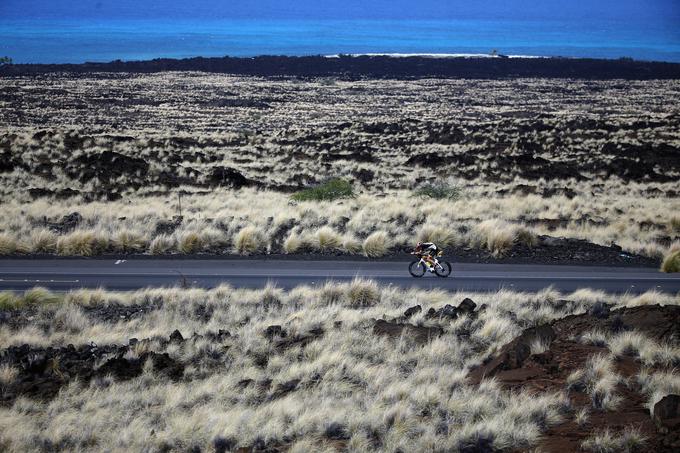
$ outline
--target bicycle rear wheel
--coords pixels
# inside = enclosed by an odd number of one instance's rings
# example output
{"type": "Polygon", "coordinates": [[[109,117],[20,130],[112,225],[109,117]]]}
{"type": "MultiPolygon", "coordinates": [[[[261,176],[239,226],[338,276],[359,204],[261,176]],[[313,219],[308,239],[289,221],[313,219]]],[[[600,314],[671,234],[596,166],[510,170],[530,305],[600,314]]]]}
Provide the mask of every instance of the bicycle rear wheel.
{"type": "Polygon", "coordinates": [[[417,278],[422,277],[425,273],[426,272],[425,265],[419,260],[410,263],[409,267],[409,271],[412,276],[417,278]]]}
{"type": "Polygon", "coordinates": [[[450,263],[446,261],[440,261],[439,264],[441,266],[436,266],[435,268],[435,272],[437,276],[442,277],[447,277],[451,274],[452,268],[450,263]]]}

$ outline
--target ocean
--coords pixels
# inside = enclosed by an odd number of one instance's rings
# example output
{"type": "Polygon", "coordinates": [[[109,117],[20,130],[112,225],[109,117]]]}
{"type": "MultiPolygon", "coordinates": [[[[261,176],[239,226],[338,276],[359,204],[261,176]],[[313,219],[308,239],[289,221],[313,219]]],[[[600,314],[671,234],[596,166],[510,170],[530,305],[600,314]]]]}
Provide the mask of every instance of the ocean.
{"type": "Polygon", "coordinates": [[[200,56],[317,55],[380,53],[415,54],[488,54],[495,49],[501,54],[512,55],[611,58],[630,57],[635,59],[680,62],[680,23],[674,20],[656,20],[648,17],[643,20],[560,17],[525,19],[496,17],[486,18],[453,18],[431,19],[423,18],[333,19],[325,17],[285,18],[143,17],[24,17],[14,14],[3,15],[0,8],[0,56],[9,56],[17,63],[63,63],[104,62],[115,60],[143,60],[163,57],[180,58],[200,56]]]}

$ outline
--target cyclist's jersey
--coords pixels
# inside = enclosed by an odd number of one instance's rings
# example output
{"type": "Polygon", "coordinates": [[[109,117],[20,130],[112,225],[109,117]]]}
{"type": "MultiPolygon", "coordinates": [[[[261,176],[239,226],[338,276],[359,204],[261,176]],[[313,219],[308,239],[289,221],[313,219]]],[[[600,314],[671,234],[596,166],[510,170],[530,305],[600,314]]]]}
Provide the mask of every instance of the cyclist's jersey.
{"type": "Polygon", "coordinates": [[[420,252],[428,254],[432,256],[436,256],[439,251],[439,248],[433,243],[422,243],[420,247],[420,252]]]}

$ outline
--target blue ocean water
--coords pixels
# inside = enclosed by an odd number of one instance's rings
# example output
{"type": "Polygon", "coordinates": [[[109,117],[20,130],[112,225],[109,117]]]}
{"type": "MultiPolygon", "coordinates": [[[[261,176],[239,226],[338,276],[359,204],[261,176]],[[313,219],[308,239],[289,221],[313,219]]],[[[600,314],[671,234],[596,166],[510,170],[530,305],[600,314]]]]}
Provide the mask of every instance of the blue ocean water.
{"type": "Polygon", "coordinates": [[[315,10],[276,10],[275,0],[263,0],[272,7],[249,15],[248,2],[238,1],[226,9],[220,1],[198,0],[198,7],[167,9],[149,9],[152,0],[121,0],[117,3],[53,1],[37,0],[0,0],[0,56],[9,55],[16,63],[76,63],[88,61],[138,60],[162,57],[286,55],[309,55],[347,53],[412,53],[487,54],[494,49],[503,54],[516,55],[618,58],[629,57],[643,60],[680,61],[680,10],[664,0],[655,11],[653,1],[637,14],[629,0],[622,0],[617,4],[630,7],[615,10],[616,14],[604,14],[605,9],[589,10],[575,8],[583,0],[563,0],[575,7],[559,10],[554,0],[544,0],[544,5],[553,3],[553,10],[540,9],[529,14],[510,14],[500,6],[525,1],[513,0],[498,4],[492,14],[480,7],[476,10],[468,5],[462,9],[431,10],[427,15],[420,9],[408,15],[406,0],[394,0],[402,9],[384,7],[390,3],[379,0],[381,7],[357,9],[361,2],[351,1],[346,13],[341,11],[342,2],[325,3],[338,8],[322,12],[315,10]]]}

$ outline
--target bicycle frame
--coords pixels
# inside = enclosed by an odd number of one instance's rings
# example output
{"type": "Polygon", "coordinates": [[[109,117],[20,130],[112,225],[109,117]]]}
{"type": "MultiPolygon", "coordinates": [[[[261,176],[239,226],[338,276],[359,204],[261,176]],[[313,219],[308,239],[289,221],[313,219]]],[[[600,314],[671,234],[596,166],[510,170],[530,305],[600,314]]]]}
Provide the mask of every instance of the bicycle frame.
{"type": "MultiPolygon", "coordinates": [[[[433,260],[433,266],[438,269],[442,269],[443,271],[443,267],[440,264],[437,258],[433,256],[432,258],[433,260]]],[[[420,264],[421,263],[427,267],[427,260],[425,259],[425,255],[419,255],[420,260],[420,264]]]]}

